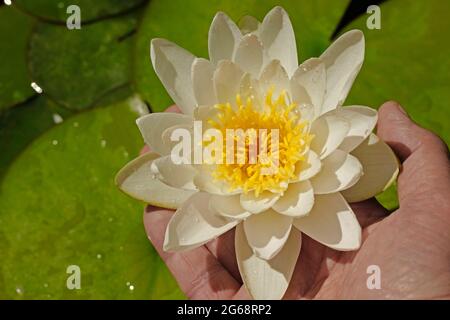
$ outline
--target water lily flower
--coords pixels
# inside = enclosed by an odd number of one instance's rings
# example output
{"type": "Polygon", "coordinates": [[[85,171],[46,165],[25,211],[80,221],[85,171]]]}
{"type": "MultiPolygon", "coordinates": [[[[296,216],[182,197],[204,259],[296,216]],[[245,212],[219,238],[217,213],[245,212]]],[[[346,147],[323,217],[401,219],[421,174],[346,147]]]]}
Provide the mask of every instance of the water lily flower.
{"type": "Polygon", "coordinates": [[[372,132],[377,122],[377,110],[364,106],[342,106],[363,63],[365,46],[363,33],[357,30],[349,31],[336,40],[320,57],[310,59],[299,65],[294,31],[287,13],[279,6],[269,12],[261,23],[252,17],[245,17],[238,26],[222,12],[214,17],[209,33],[209,60],[197,57],[167,40],[155,39],[151,41],[151,59],[154,69],[167,91],[182,113],[153,113],[138,119],[137,124],[146,143],[152,151],[133,160],[119,172],[116,182],[125,193],[153,205],[176,210],[166,230],[164,247],[166,251],[188,250],[199,247],[235,227],[236,256],[243,281],[250,294],[257,299],[281,299],[285,293],[300,253],[302,233],[335,250],[357,250],[361,244],[361,228],[349,203],[368,199],[383,191],[395,180],[399,170],[397,160],[391,149],[372,132]],[[174,147],[173,133],[180,128],[192,133],[195,121],[200,121],[204,129],[213,128],[224,133],[228,129],[260,129],[275,128],[279,130],[279,147],[267,153],[268,163],[175,163],[170,155],[174,147]],[[262,174],[264,170],[277,156],[278,170],[270,175],[262,174]]]}

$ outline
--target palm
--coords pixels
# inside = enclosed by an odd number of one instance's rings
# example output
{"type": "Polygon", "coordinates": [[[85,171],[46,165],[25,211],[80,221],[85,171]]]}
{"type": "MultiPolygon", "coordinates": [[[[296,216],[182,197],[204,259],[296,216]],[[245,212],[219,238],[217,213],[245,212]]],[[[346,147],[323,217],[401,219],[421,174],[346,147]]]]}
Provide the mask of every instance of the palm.
{"type": "MultiPolygon", "coordinates": [[[[337,252],[330,249],[318,248],[318,244],[308,239],[303,248],[303,258],[313,256],[314,252],[321,249],[321,256],[316,258],[317,273],[306,290],[298,287],[297,292],[289,291],[297,297],[335,299],[356,299],[391,298],[428,299],[449,296],[450,270],[448,266],[448,256],[437,250],[430,250],[431,245],[435,246],[439,244],[443,248],[448,245],[448,239],[443,238],[441,233],[427,232],[427,226],[423,225],[418,221],[406,221],[402,218],[405,213],[397,209],[392,215],[365,228],[363,233],[364,241],[360,249],[355,252],[337,252]],[[381,273],[381,290],[369,290],[366,283],[369,276],[366,269],[371,265],[376,265],[380,267],[381,273]]],[[[437,225],[429,229],[439,230],[437,225]]]]}
{"type": "MultiPolygon", "coordinates": [[[[403,169],[398,182],[400,209],[390,214],[373,199],[351,205],[363,229],[363,240],[360,250],[351,252],[339,252],[328,248],[303,235],[301,252],[285,299],[346,299],[403,298],[415,299],[450,298],[450,204],[448,198],[450,194],[450,168],[447,146],[431,133],[413,124],[395,103],[387,103],[380,111],[378,135],[392,146],[403,163],[403,169]],[[367,282],[369,275],[366,270],[372,265],[379,266],[381,273],[381,289],[368,289],[367,282]]],[[[148,236],[174,275],[183,291],[191,298],[210,299],[245,299],[250,297],[241,282],[235,256],[233,230],[204,246],[188,252],[172,254],[163,252],[162,247],[165,228],[172,214],[169,210],[148,207],[143,218],[148,236]]]]}

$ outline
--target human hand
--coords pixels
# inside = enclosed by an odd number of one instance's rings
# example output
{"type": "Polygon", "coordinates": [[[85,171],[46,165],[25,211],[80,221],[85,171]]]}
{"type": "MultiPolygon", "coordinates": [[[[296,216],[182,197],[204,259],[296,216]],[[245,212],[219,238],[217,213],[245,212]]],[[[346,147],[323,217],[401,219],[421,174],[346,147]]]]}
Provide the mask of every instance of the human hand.
{"type": "MultiPolygon", "coordinates": [[[[410,120],[403,109],[396,102],[387,102],[380,109],[377,135],[392,147],[402,163],[402,169],[398,179],[399,209],[389,214],[374,198],[351,205],[363,229],[363,241],[359,250],[350,252],[339,252],[322,245],[303,234],[301,252],[289,288],[284,297],[290,299],[450,299],[450,165],[448,148],[436,135],[418,126],[410,120]],[[378,265],[381,271],[381,289],[369,290],[366,283],[369,276],[366,269],[371,265],[378,265]]],[[[178,282],[182,291],[191,299],[246,299],[250,298],[240,278],[234,250],[234,229],[203,246],[187,252],[168,253],[163,251],[164,233],[174,211],[148,206],[144,214],[144,222],[147,235],[178,282]]]]}

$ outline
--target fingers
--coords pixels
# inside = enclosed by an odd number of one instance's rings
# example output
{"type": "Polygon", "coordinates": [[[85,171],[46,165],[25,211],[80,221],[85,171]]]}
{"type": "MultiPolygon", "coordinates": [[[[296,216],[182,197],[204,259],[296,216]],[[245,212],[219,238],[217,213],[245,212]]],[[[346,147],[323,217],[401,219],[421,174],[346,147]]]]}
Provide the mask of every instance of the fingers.
{"type": "Polygon", "coordinates": [[[146,153],[150,152],[150,150],[149,146],[145,145],[142,149],[141,148],[140,155],[142,155],[146,153]]]}
{"type": "MultiPolygon", "coordinates": [[[[186,252],[180,253],[167,253],[162,250],[163,245],[165,230],[173,212],[169,210],[148,206],[144,214],[144,224],[148,237],[178,282],[181,288],[190,299],[226,299],[232,297],[241,285],[232,277],[239,277],[234,251],[234,232],[229,232],[212,242],[208,243],[207,248],[203,246],[199,248],[186,252]],[[225,268],[231,270],[231,274],[225,268]]],[[[181,113],[181,111],[175,104],[164,111],[169,112],[181,113]]],[[[141,150],[141,155],[150,151],[150,147],[146,146],[141,150]]]]}
{"type": "Polygon", "coordinates": [[[385,217],[389,214],[389,211],[384,208],[376,199],[372,198],[364,201],[355,203],[351,203],[350,205],[356,216],[358,221],[362,228],[365,228],[385,217]]]}
{"type": "Polygon", "coordinates": [[[173,105],[169,107],[163,112],[170,112],[177,113],[181,113],[181,111],[178,106],[174,105],[173,105]]]}
{"type": "Polygon", "coordinates": [[[378,136],[390,145],[399,158],[403,163],[402,171],[399,177],[398,186],[400,205],[405,204],[407,200],[415,201],[422,200],[426,197],[432,197],[439,200],[448,202],[446,199],[450,193],[450,168],[448,155],[448,149],[444,142],[431,132],[425,129],[420,127],[411,120],[399,104],[395,102],[387,102],[381,106],[379,111],[378,136]],[[435,198],[435,195],[442,195],[442,197],[435,198]]]}
{"type": "Polygon", "coordinates": [[[172,211],[148,206],[144,214],[144,226],[149,239],[152,243],[165,263],[176,279],[182,290],[190,299],[230,299],[239,289],[241,285],[234,279],[210,251],[204,246],[186,252],[172,253],[168,253],[163,251],[164,236],[167,225],[172,215],[172,211]]]}
{"type": "Polygon", "coordinates": [[[423,145],[428,148],[432,148],[436,149],[442,148],[442,141],[435,135],[431,132],[425,129],[420,127],[411,120],[405,111],[397,102],[390,101],[383,104],[379,109],[378,134],[381,138],[391,146],[399,157],[401,161],[405,161],[410,155],[416,151],[423,145]]]}
{"type": "Polygon", "coordinates": [[[235,229],[232,229],[224,234],[218,238],[206,244],[206,246],[209,250],[219,261],[234,278],[240,283],[242,282],[238,267],[235,250],[235,243],[234,239],[235,233],[235,229]]]}

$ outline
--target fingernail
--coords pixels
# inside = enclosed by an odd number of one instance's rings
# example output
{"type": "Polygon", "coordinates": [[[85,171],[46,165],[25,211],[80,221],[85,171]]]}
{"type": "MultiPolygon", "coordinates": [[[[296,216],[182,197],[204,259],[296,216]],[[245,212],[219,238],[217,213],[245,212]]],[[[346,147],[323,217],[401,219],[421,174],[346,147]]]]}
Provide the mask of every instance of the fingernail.
{"type": "Polygon", "coordinates": [[[398,103],[396,103],[396,105],[399,111],[405,115],[408,116],[407,112],[406,112],[402,106],[398,103]]]}

